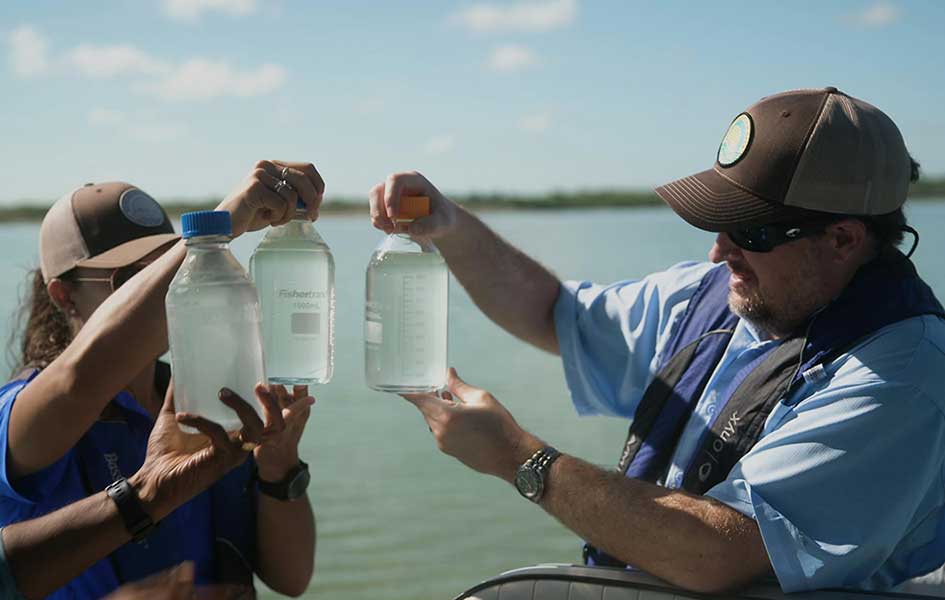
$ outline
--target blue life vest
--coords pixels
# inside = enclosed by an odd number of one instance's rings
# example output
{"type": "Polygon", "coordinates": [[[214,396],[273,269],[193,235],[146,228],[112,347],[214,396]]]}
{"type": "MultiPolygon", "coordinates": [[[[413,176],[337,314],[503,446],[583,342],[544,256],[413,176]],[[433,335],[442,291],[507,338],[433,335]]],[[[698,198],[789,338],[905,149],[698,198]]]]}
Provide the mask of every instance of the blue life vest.
{"type": "MultiPolygon", "coordinates": [[[[717,417],[703,436],[693,459],[684,472],[682,490],[701,495],[725,479],[733,467],[759,440],[768,416],[779,402],[788,403],[808,372],[819,369],[883,327],[919,315],[935,315],[945,319],[945,310],[917,273],[911,261],[895,249],[862,266],[841,295],[812,316],[801,330],[786,338],[739,371],[721,395],[717,417]]],[[[617,468],[628,477],[657,483],[664,478],[685,426],[726,349],[739,319],[728,307],[730,270],[724,265],[705,274],[660,359],[656,375],[644,393],[633,420],[617,468]]],[[[583,551],[586,564],[621,566],[627,565],[586,543],[583,551]]]]}

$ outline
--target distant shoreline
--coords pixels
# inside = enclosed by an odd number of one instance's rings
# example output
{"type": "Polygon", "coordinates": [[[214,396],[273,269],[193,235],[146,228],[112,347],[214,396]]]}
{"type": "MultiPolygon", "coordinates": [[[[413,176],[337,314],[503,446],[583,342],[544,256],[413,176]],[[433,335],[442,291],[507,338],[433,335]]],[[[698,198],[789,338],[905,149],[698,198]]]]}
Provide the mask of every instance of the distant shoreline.
{"type": "MultiPolygon", "coordinates": [[[[488,194],[474,194],[451,197],[472,211],[502,211],[517,210],[536,211],[608,208],[630,209],[666,205],[654,192],[611,190],[605,190],[533,195],[488,194]]],[[[40,222],[49,208],[35,203],[24,204],[18,206],[0,207],[0,223],[19,222],[40,222]]],[[[172,218],[178,218],[183,213],[198,210],[210,210],[219,204],[221,198],[209,198],[201,200],[172,199],[161,203],[172,218]]],[[[368,214],[367,200],[328,197],[320,211],[324,214],[368,214]]],[[[913,201],[945,200],[945,177],[938,179],[923,181],[911,187],[909,197],[913,201]]]]}

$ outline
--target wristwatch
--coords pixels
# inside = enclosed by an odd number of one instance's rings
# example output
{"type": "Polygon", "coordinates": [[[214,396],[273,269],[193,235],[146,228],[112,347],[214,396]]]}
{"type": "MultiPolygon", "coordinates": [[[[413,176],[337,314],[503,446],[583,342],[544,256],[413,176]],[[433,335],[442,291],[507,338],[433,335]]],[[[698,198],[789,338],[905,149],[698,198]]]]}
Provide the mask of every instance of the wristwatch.
{"type": "Polygon", "coordinates": [[[310,477],[308,466],[305,462],[300,460],[298,465],[291,470],[281,481],[275,482],[268,482],[261,479],[256,475],[258,489],[261,493],[279,500],[286,501],[294,500],[302,496],[306,491],[310,481],[310,477]]]}
{"type": "Polygon", "coordinates": [[[541,500],[546,486],[545,479],[553,462],[561,455],[555,448],[548,446],[537,451],[522,465],[517,470],[514,482],[517,489],[522,496],[536,503],[541,500]]]}
{"type": "Polygon", "coordinates": [[[135,542],[140,542],[158,526],[143,508],[134,489],[125,478],[120,478],[105,488],[106,493],[115,503],[126,528],[135,542]]]}

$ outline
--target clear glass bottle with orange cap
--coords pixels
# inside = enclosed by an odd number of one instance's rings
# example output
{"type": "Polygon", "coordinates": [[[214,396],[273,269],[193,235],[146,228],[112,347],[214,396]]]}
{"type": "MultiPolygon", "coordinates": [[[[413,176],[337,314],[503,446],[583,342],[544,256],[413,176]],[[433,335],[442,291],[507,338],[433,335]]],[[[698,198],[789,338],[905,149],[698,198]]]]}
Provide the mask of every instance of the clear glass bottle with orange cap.
{"type": "MultiPolygon", "coordinates": [[[[368,386],[375,390],[396,393],[411,393],[435,391],[445,386],[447,369],[448,309],[448,271],[445,261],[432,242],[395,232],[385,237],[373,252],[366,274],[366,298],[364,332],[365,344],[365,372],[368,386]]],[[[397,221],[402,223],[431,214],[429,197],[403,197],[397,221]]]]}

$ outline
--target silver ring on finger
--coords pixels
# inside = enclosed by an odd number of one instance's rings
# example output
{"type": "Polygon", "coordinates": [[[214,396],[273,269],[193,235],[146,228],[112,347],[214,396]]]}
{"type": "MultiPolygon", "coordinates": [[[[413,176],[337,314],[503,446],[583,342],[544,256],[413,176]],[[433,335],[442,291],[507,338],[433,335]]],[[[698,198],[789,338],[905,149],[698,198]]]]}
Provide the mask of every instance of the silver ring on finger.
{"type": "Polygon", "coordinates": [[[289,172],[289,166],[288,168],[287,166],[282,169],[281,174],[281,178],[283,181],[287,181],[289,172]]]}
{"type": "Polygon", "coordinates": [[[293,191],[293,187],[284,179],[282,179],[276,184],[275,191],[281,194],[283,190],[293,191]]]}

